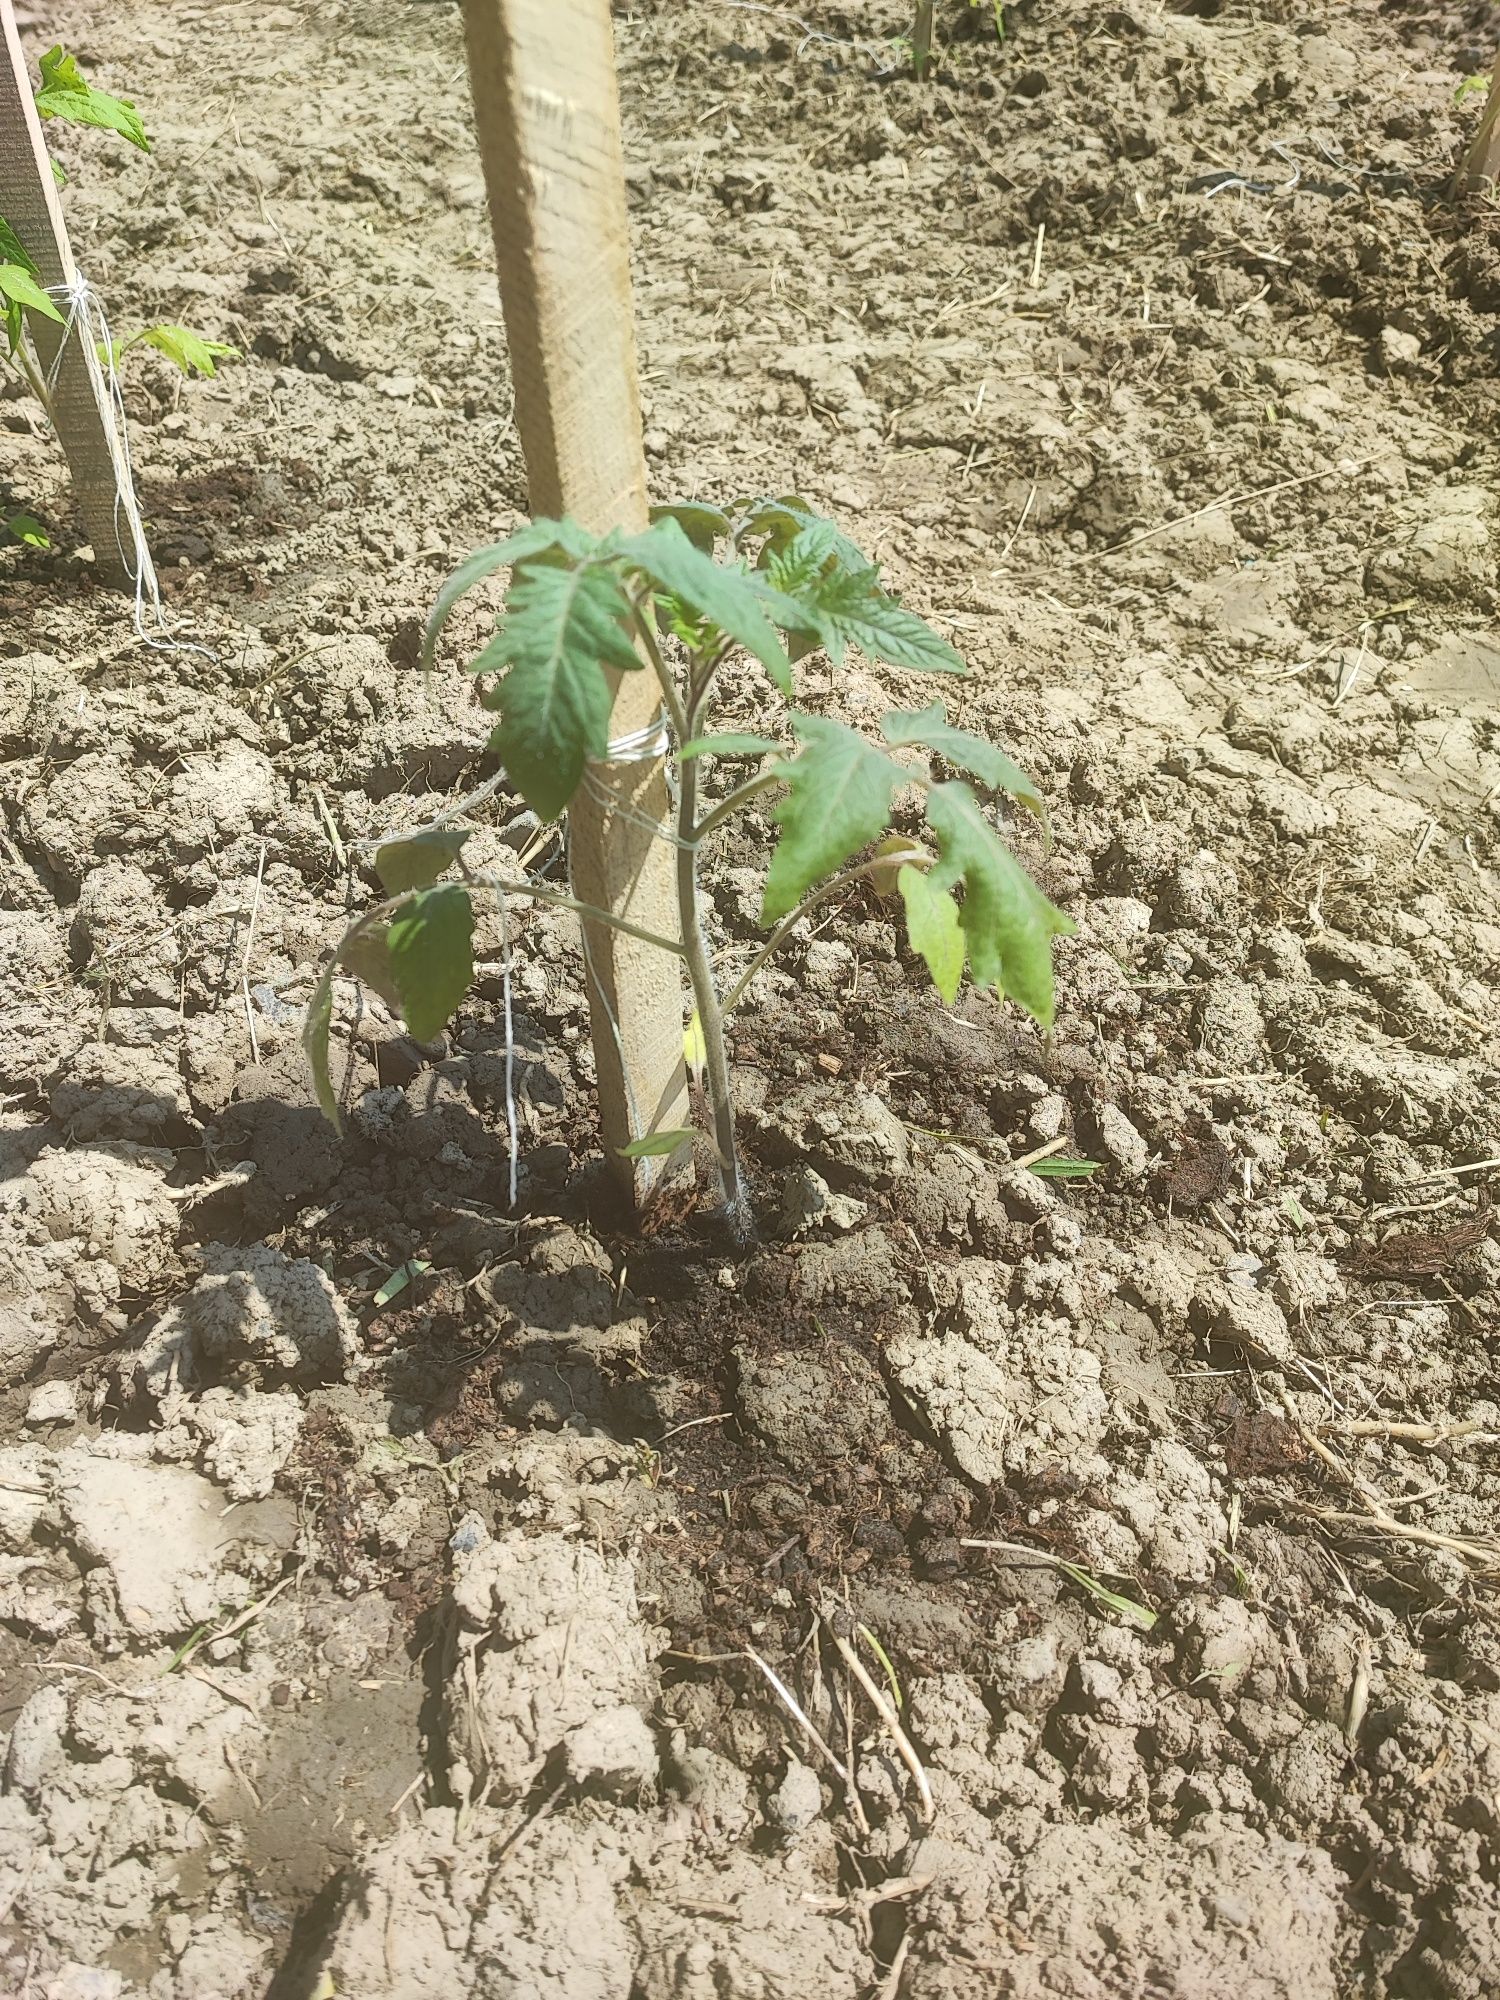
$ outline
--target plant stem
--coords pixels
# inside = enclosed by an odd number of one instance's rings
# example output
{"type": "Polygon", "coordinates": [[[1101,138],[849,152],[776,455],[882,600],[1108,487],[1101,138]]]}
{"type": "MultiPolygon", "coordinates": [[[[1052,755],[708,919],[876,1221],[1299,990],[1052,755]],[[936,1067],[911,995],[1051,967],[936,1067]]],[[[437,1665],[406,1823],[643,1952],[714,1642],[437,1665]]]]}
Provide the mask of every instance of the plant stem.
{"type": "Polygon", "coordinates": [[[51,403],[46,382],[23,345],[0,357],[9,362],[25,379],[50,419],[51,415],[51,403]]]}
{"type": "Polygon", "coordinates": [[[663,701],[679,744],[690,741],[691,731],[688,715],[677,688],[675,678],[663,658],[649,611],[649,602],[635,605],[635,625],[641,645],[655,674],[662,693],[663,701]]]}
{"type": "Polygon", "coordinates": [[[690,836],[695,845],[700,843],[757,796],[784,783],[784,778],[778,773],[761,773],[739,785],[702,819],[693,830],[690,836]]]}
{"type": "Polygon", "coordinates": [[[931,863],[933,856],[926,850],[915,845],[909,850],[887,854],[844,871],[810,894],[777,925],[744,972],[721,1002],[726,1017],[739,1003],[756,975],[802,919],[825,901],[857,880],[910,863],[931,863]]]}
{"type": "Polygon", "coordinates": [[[702,928],[697,869],[698,856],[695,838],[699,774],[697,759],[680,765],[677,810],[677,886],[684,955],[690,977],[705,1056],[708,1090],[726,1214],[737,1236],[747,1239],[752,1223],[739,1165],[727,1051],[724,1038],[724,1014],[714,980],[711,960],[702,928]]]}
{"type": "Polygon", "coordinates": [[[912,63],[914,76],[919,82],[925,80],[931,59],[934,9],[934,0],[916,0],[912,30],[912,63]]]}
{"type": "MultiPolygon", "coordinates": [[[[568,910],[679,957],[686,957],[685,947],[673,939],[636,925],[601,907],[580,900],[562,891],[541,887],[528,880],[509,882],[487,871],[465,871],[467,881],[501,895],[525,897],[568,910]]],[[[381,906],[372,914],[376,916],[389,915],[416,892],[406,892],[403,896],[381,906]]]]}

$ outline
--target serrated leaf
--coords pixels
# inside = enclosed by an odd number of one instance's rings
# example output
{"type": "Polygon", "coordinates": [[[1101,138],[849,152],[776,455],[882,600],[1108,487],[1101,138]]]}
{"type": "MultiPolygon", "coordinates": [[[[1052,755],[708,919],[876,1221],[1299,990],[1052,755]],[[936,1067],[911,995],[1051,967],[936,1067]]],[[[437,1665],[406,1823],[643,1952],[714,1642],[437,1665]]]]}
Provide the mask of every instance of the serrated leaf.
{"type": "Polygon", "coordinates": [[[307,1007],[302,1038],[312,1074],[318,1105],[337,1132],[342,1129],[339,1107],[332,1083],[329,1054],[335,963],[331,963],[320,979],[307,1007]]]}
{"type": "Polygon", "coordinates": [[[613,693],[604,668],[639,669],[642,665],[625,628],[633,613],[620,571],[596,562],[565,569],[530,563],[513,573],[502,625],[475,665],[475,671],[509,670],[485,703],[503,717],[492,740],[524,802],[546,820],[558,818],[577,789],[587,760],[606,756],[613,693]]]}
{"type": "Polygon", "coordinates": [[[768,542],[762,567],[769,584],[799,604],[805,592],[816,600],[817,588],[834,556],[836,533],[831,523],[825,520],[814,520],[796,534],[791,541],[783,545],[768,542]]]}
{"type": "Polygon", "coordinates": [[[741,518],[740,535],[765,536],[767,548],[773,553],[785,548],[801,533],[812,527],[826,528],[831,536],[831,553],[840,569],[862,573],[871,567],[869,560],[857,546],[832,523],[796,495],[737,501],[734,506],[741,518]]]}
{"type": "Polygon", "coordinates": [[[437,879],[456,859],[472,830],[442,827],[397,837],[381,843],[374,856],[375,869],[388,895],[395,896],[410,890],[425,888],[437,879]]]}
{"type": "Polygon", "coordinates": [[[1042,799],[1035,786],[1008,756],[988,741],[949,724],[944,703],[937,701],[920,711],[888,713],[881,721],[882,732],[893,747],[925,746],[992,789],[1006,791],[1041,818],[1045,817],[1042,799]]]}
{"type": "Polygon", "coordinates": [[[679,759],[686,761],[704,755],[728,758],[744,758],[777,752],[785,746],[771,739],[744,732],[729,732],[692,739],[678,750],[679,759]]]}
{"type": "Polygon", "coordinates": [[[40,116],[113,131],[144,152],[150,152],[152,146],[133,103],[91,87],[83,77],[75,58],[65,52],[59,44],[40,57],[42,85],[34,100],[40,116]]]}
{"type": "Polygon", "coordinates": [[[0,296],[13,303],[16,307],[35,312],[57,323],[63,323],[63,316],[54,302],[30,270],[19,264],[0,264],[0,296]]]}
{"type": "Polygon", "coordinates": [[[417,1258],[408,1260],[394,1270],[373,1295],[372,1304],[375,1308],[383,1308],[399,1295],[418,1277],[432,1269],[429,1261],[417,1258]]]}
{"type": "Polygon", "coordinates": [[[1041,1178],[1076,1179],[1090,1179],[1100,1170],[1101,1163],[1086,1159],[1054,1155],[1028,1163],[1028,1171],[1041,1178]]]}
{"type": "Polygon", "coordinates": [[[871,660],[911,671],[966,673],[962,657],[921,618],[902,606],[878,587],[878,571],[871,567],[860,573],[838,568],[830,573],[819,593],[816,608],[824,634],[833,634],[839,645],[836,653],[825,635],[824,643],[837,663],[844,646],[852,643],[871,660]]]}
{"type": "Polygon", "coordinates": [[[927,818],[939,842],[940,860],[929,877],[935,887],[952,888],[963,882],[961,918],[973,980],[979,988],[993,987],[1018,1001],[1044,1028],[1051,1025],[1054,1004],[1051,939],[1073,933],[1075,926],[1040,891],[988,822],[971,788],[958,780],[931,787],[926,802],[927,818]]]}
{"type": "Polygon", "coordinates": [[[763,590],[759,593],[742,567],[718,563],[693,545],[675,519],[660,520],[644,534],[629,538],[620,545],[620,553],[662,590],[680,601],[686,608],[738,642],[761,661],[784,694],[792,692],[790,662],[765,611],[763,590]]]}
{"type": "Polygon", "coordinates": [[[696,1139],[697,1134],[690,1128],[674,1128],[651,1133],[617,1149],[620,1156],[631,1160],[668,1156],[696,1139]]]}
{"type": "Polygon", "coordinates": [[[718,540],[729,537],[732,532],[732,524],[728,515],[716,508],[700,503],[671,503],[651,507],[650,518],[653,525],[661,520],[670,519],[675,521],[693,545],[711,556],[718,540]]]}
{"type": "Polygon", "coordinates": [[[190,329],[172,323],[163,323],[141,330],[130,344],[141,343],[152,347],[162,354],[185,375],[197,374],[209,378],[215,377],[217,360],[239,358],[239,351],[231,345],[209,340],[190,329]]]}
{"type": "Polygon", "coordinates": [[[790,912],[809,888],[882,833],[888,824],[893,794],[910,777],[892,758],[857,732],[827,718],[798,713],[790,718],[801,746],[797,755],[778,766],[789,792],[773,814],[782,830],[769,870],[763,899],[762,922],[771,923],[790,912]]]}
{"type": "Polygon", "coordinates": [[[899,871],[898,884],[905,908],[908,937],[913,950],[924,960],[941,997],[949,1006],[955,1001],[962,975],[965,956],[965,939],[958,908],[949,892],[933,885],[927,872],[908,864],[899,871]]]}
{"type": "Polygon", "coordinates": [[[405,910],[391,922],[388,935],[391,970],[409,1033],[421,1044],[435,1040],[472,983],[472,908],[467,890],[455,883],[419,892],[405,910]]]}
{"type": "Polygon", "coordinates": [[[436,641],[456,605],[475,586],[497,570],[558,552],[572,562],[581,562],[596,551],[597,541],[572,521],[543,519],[525,524],[511,536],[479,550],[466,559],[441,587],[426,627],[421,652],[421,666],[430,669],[436,641]]]}
{"type": "Polygon", "coordinates": [[[397,1013],[403,1010],[402,996],[396,981],[390,955],[388,925],[357,931],[339,950],[339,962],[349,976],[367,985],[397,1013]]]}

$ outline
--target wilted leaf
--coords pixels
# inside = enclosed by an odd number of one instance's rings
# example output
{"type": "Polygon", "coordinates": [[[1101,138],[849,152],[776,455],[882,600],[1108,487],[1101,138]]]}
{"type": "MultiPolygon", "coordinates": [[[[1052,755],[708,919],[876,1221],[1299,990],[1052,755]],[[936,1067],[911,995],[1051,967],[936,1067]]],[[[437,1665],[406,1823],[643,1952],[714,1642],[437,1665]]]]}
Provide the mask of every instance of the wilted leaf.
{"type": "Polygon", "coordinates": [[[456,859],[472,829],[434,828],[385,841],[377,848],[374,858],[375,869],[388,894],[394,896],[409,890],[428,887],[456,859]]]}
{"type": "Polygon", "coordinates": [[[472,979],[472,908],[467,890],[455,883],[421,891],[391,924],[388,932],[391,970],[408,1030],[415,1040],[426,1044],[437,1037],[468,989],[472,979]]]}

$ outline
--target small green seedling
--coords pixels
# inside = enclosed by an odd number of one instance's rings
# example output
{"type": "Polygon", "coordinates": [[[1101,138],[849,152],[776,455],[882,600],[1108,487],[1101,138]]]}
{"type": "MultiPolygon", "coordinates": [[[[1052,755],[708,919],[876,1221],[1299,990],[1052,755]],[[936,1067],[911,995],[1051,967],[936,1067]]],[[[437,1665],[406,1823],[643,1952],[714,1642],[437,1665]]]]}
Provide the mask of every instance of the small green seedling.
{"type": "MultiPolygon", "coordinates": [[[[45,288],[35,262],[14,228],[0,215],[0,325],[4,334],[0,357],[22,374],[45,408],[51,408],[47,377],[24,342],[25,314],[30,312],[59,324],[66,323],[63,307],[45,288]]],[[[151,152],[151,142],[134,103],[95,88],[85,80],[74,57],[57,45],[40,58],[41,85],[34,100],[42,120],[56,119],[113,133],[146,154],[151,152]]],[[[101,351],[100,360],[112,364],[134,348],[148,345],[164,355],[185,374],[215,375],[217,361],[237,357],[237,350],[174,324],[161,324],[142,329],[113,343],[112,351],[101,351]]],[[[61,186],[66,178],[55,161],[52,170],[61,186]]]]}
{"type": "MultiPolygon", "coordinates": [[[[491,742],[517,792],[543,820],[557,820],[608,755],[612,693],[606,670],[654,673],[673,747],[678,940],[643,932],[536,879],[504,879],[464,865],[465,830],[446,823],[380,845],[373,862],[388,896],[347,931],[310,1004],[305,1035],[322,1108],[338,1122],[328,1057],[334,979],[340,971],[366,983],[401,1012],[417,1042],[435,1040],[470,985],[474,893],[532,896],[628,931],[684,959],[694,998],[688,1049],[701,1060],[726,1217],[744,1235],[750,1211],[738,1158],[724,1022],[761,967],[813,909],[863,880],[894,885],[911,947],[950,1004],[966,969],[975,986],[1012,997],[1045,1027],[1054,1010],[1051,940],[1074,929],[1015,859],[980,794],[1007,794],[1040,818],[1041,797],[1022,771],[990,741],[952,725],[942,702],[882,716],[877,738],[796,705],[794,671],[819,650],[836,670],[852,650],[907,671],[958,674],[965,669],[951,645],[883,588],[878,571],[841,532],[795,497],[660,508],[647,532],[594,537],[571,521],[539,520],[470,558],[441,590],[426,633],[427,661],[457,603],[489,574],[509,568],[504,618],[470,669],[486,681],[485,705],[500,716],[491,742]],[[702,918],[699,862],[709,842],[770,795],[779,832],[761,898],[767,940],[725,991],[711,958],[702,918]],[[766,733],[711,728],[724,666],[736,653],[756,661],[767,677],[766,733]],[[890,831],[898,799],[921,805],[922,837],[890,831]],[[703,781],[710,768],[718,774],[710,802],[703,781]],[[455,865],[463,879],[439,881],[455,865]]],[[[690,1155],[697,1133],[676,1129],[640,1133],[628,1156],[690,1155]]]]}

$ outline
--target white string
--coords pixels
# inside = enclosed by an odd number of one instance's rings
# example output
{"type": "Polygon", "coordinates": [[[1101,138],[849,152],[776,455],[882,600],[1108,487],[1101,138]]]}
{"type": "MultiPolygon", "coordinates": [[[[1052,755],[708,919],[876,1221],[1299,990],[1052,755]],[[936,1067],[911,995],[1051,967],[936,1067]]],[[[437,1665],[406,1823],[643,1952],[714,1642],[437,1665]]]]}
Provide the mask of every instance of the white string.
{"type": "Polygon", "coordinates": [[[505,1100],[508,1140],[509,1178],[509,1208],[514,1213],[518,1202],[519,1142],[515,1086],[515,1045],[512,979],[512,957],[507,899],[503,888],[496,889],[499,912],[502,950],[502,986],[505,1035],[505,1100]]]}
{"type": "Polygon", "coordinates": [[[665,757],[671,749],[671,736],[667,714],[663,709],[651,722],[632,732],[608,742],[604,758],[598,761],[611,765],[647,762],[665,757]]]}
{"type": "Polygon", "coordinates": [[[48,295],[68,309],[57,351],[45,380],[49,399],[55,391],[69,342],[76,339],[105,432],[115,483],[114,523],[117,552],[134,589],[133,626],[141,642],[156,649],[194,652],[211,659],[215,657],[208,648],[173,638],[168,625],[136,495],[123,394],[115,360],[113,339],[101,297],[80,271],[68,283],[47,287],[48,295]],[[152,633],[146,630],[149,606],[152,633]]]}

